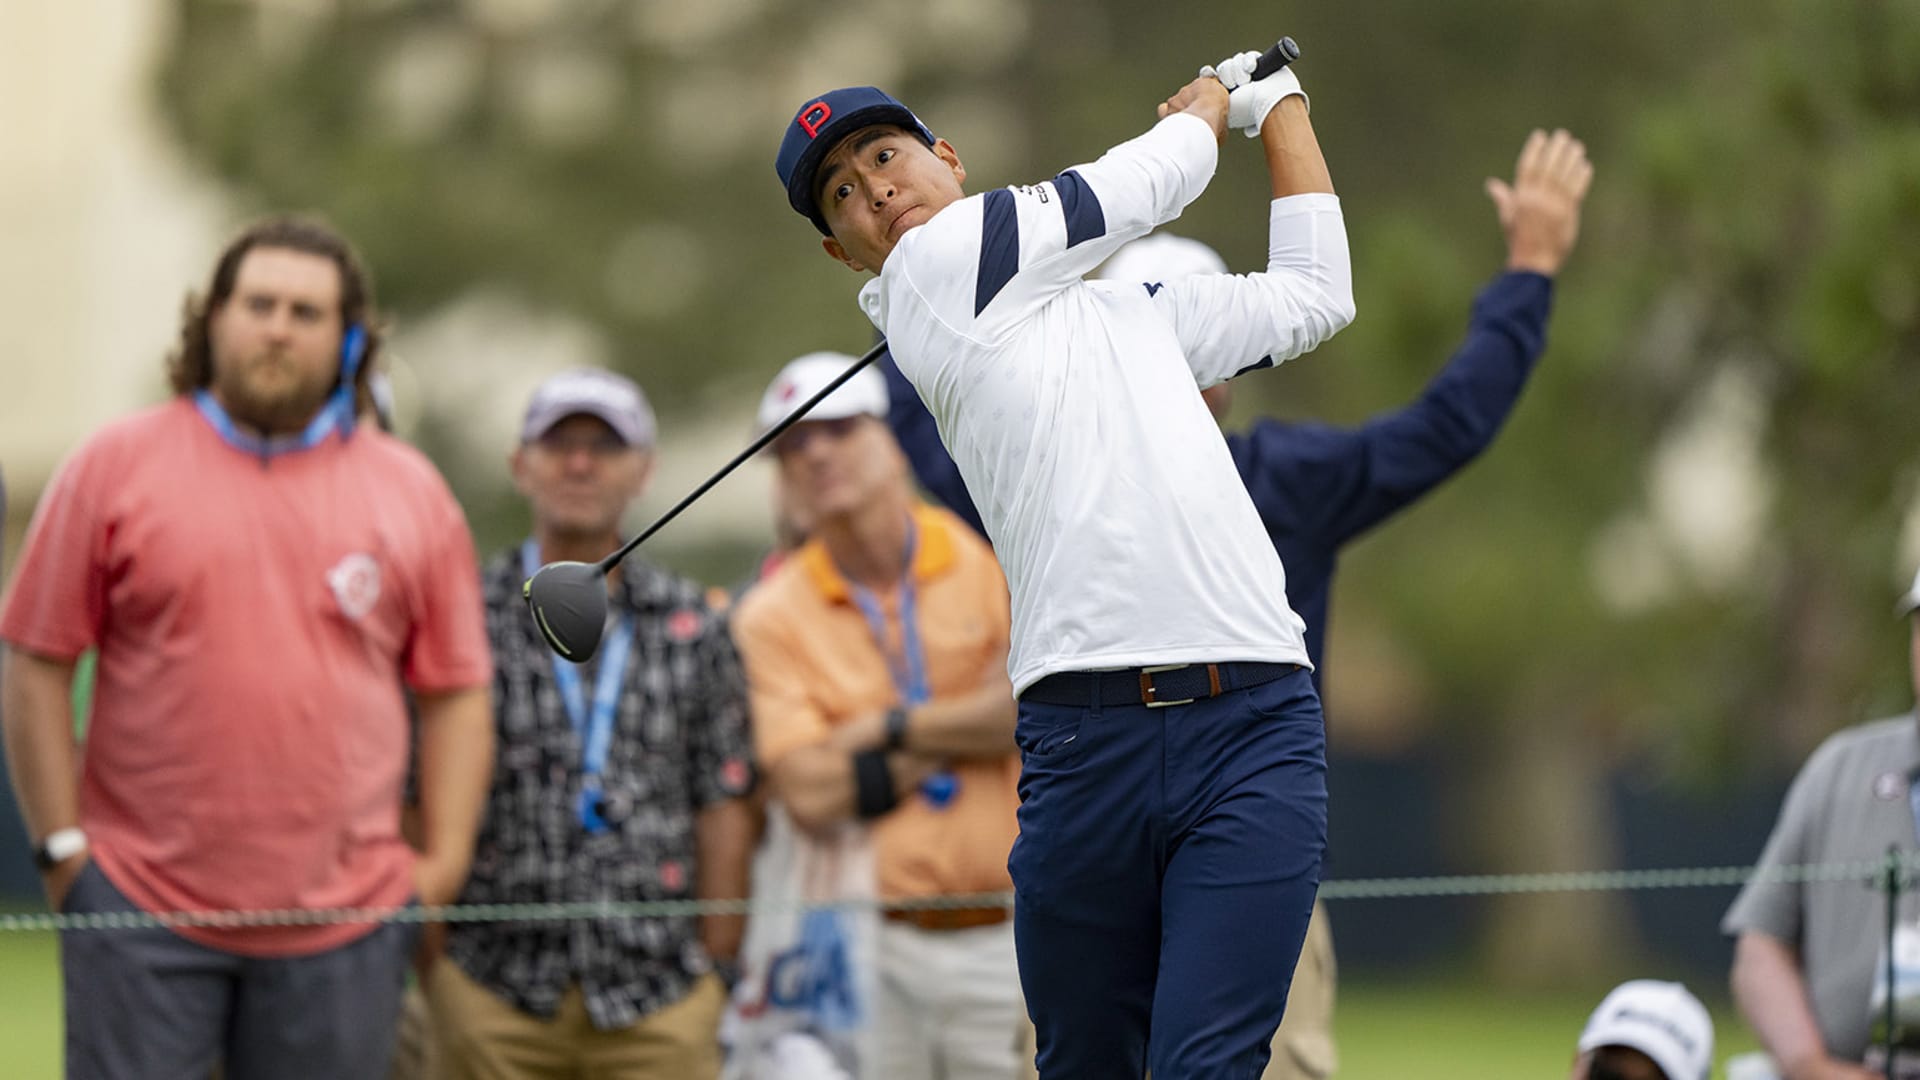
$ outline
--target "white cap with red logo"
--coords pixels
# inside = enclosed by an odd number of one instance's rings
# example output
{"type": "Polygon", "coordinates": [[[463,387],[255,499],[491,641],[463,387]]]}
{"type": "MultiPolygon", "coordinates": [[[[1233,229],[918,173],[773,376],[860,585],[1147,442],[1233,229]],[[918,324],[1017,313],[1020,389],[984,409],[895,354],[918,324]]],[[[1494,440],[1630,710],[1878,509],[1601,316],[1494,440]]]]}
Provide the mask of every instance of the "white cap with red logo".
{"type": "MultiPolygon", "coordinates": [[[[764,432],[783,420],[799,406],[819,392],[856,362],[856,357],[834,352],[815,352],[798,357],[783,368],[763,394],[756,417],[756,430],[764,432]]],[[[862,369],[806,414],[803,420],[831,420],[863,415],[884,419],[888,415],[889,395],[884,377],[870,366],[862,369]]]]}

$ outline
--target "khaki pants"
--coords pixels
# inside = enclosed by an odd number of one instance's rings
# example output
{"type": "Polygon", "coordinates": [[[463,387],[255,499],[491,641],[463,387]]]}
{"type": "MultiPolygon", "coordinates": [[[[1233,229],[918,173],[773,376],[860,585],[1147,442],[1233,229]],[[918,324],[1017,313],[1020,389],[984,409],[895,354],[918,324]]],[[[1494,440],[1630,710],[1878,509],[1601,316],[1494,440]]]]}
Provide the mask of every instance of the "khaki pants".
{"type": "Polygon", "coordinates": [[[957,930],[927,930],[890,921],[880,924],[878,944],[879,987],[874,1011],[875,1067],[868,1075],[883,1080],[1015,1080],[1020,1074],[1020,1044],[1028,1025],[1019,983],[1011,923],[957,930]]]}
{"type": "Polygon", "coordinates": [[[548,1077],[591,1080],[714,1080],[720,1069],[717,1029],[726,996],[717,976],[701,978],[686,997],[624,1029],[602,1032],[591,1025],[579,987],[570,987],[551,1021],[528,1015],[476,984],[452,962],[442,958],[428,975],[427,990],[441,1075],[449,1080],[499,1080],[548,1077]]]}
{"type": "Polygon", "coordinates": [[[404,992],[394,1055],[387,1080],[437,1080],[441,1074],[435,1058],[436,1049],[426,997],[420,984],[417,980],[404,992]]]}
{"type": "Polygon", "coordinates": [[[1272,1043],[1272,1058],[1261,1080],[1320,1080],[1332,1076],[1338,1064],[1332,1029],[1337,975],[1331,933],[1324,905],[1316,900],[1300,957],[1295,970],[1284,1019],[1272,1043]]]}
{"type": "MultiPolygon", "coordinates": [[[[1322,1080],[1333,1075],[1338,1063],[1332,1030],[1337,974],[1330,927],[1323,904],[1316,901],[1290,991],[1287,1012],[1272,1044],[1272,1058],[1261,1080],[1322,1080]]],[[[1021,1076],[1026,1080],[1037,1080],[1038,1074],[1034,1066],[1034,1032],[1029,1022],[1023,1029],[1021,1076]]]]}

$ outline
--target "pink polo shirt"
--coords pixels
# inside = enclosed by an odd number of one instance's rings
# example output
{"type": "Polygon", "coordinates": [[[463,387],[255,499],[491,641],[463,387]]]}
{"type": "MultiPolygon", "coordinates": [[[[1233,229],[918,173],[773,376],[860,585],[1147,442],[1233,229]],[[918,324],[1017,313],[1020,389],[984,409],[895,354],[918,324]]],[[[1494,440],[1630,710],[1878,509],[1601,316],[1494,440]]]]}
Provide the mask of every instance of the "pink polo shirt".
{"type": "MultiPolygon", "coordinates": [[[[67,661],[97,644],[100,660],[80,787],[80,818],[100,867],[140,908],[153,911],[399,905],[410,897],[412,855],[399,833],[398,816],[410,737],[400,683],[428,693],[486,685],[492,673],[472,543],[462,512],[430,462],[405,444],[363,425],[351,439],[263,459],[225,443],[186,397],[111,423],[64,463],[38,506],[0,615],[0,638],[25,651],[67,661]]],[[[234,930],[180,929],[193,941],[247,955],[293,956],[331,949],[371,931],[363,924],[234,930]]]]}

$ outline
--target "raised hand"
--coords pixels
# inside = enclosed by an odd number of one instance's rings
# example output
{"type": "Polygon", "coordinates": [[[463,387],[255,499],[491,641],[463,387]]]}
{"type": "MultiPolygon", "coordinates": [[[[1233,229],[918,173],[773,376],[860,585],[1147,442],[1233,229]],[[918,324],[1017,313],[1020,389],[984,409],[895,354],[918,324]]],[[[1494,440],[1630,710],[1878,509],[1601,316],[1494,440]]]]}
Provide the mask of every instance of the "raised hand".
{"type": "Polygon", "coordinates": [[[1518,158],[1512,186],[1496,178],[1488,178],[1484,187],[1495,205],[1508,245],[1508,269],[1556,275],[1571,251],[1579,234],[1581,207],[1593,176],[1593,167],[1586,157],[1585,145],[1561,128],[1550,135],[1537,129],[1531,133],[1518,158]]]}
{"type": "Polygon", "coordinates": [[[1261,57],[1258,51],[1246,51],[1224,59],[1217,65],[1207,65],[1200,70],[1200,75],[1216,77],[1230,91],[1229,127],[1240,130],[1250,138],[1259,137],[1266,117],[1281,100],[1288,96],[1299,96],[1305,104],[1308,99],[1291,67],[1284,68],[1262,79],[1254,80],[1253,73],[1261,57]]]}

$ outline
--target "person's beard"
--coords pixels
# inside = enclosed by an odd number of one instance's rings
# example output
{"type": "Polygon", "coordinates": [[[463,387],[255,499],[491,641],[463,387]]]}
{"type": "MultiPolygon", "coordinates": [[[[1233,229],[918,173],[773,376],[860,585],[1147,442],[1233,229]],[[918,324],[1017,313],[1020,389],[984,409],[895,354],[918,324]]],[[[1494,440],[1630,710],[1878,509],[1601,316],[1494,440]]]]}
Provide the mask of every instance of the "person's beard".
{"type": "Polygon", "coordinates": [[[293,367],[293,361],[273,353],[234,358],[216,358],[213,384],[224,408],[235,420],[271,435],[299,432],[311,420],[330,392],[336,375],[308,376],[293,367]]]}

